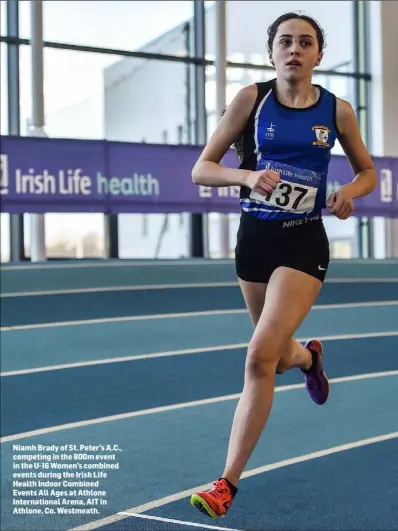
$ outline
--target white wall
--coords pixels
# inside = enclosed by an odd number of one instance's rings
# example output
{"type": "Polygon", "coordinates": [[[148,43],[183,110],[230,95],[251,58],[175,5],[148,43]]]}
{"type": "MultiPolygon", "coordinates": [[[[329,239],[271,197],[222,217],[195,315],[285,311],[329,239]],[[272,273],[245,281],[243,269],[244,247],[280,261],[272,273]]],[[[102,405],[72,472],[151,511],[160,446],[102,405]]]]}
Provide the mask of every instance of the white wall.
{"type": "Polygon", "coordinates": [[[164,143],[163,131],[167,132],[167,143],[178,143],[178,126],[186,123],[186,109],[185,66],[178,63],[168,63],[157,61],[147,61],[141,60],[134,60],[131,70],[118,79],[110,81],[109,72],[105,72],[105,135],[107,140],[156,143],[164,143]]]}
{"type": "Polygon", "coordinates": [[[86,99],[69,107],[63,109],[59,112],[47,115],[45,128],[46,134],[50,137],[66,138],[89,139],[103,139],[105,134],[104,127],[104,117],[103,108],[104,104],[103,97],[103,93],[99,93],[92,98],[86,99]]]}
{"type": "Polygon", "coordinates": [[[398,132],[397,128],[398,120],[398,34],[397,30],[398,14],[398,2],[372,1],[370,5],[370,30],[371,36],[370,57],[372,81],[371,86],[371,107],[372,137],[372,150],[374,155],[398,156],[398,132]]]}
{"type": "MultiPolygon", "coordinates": [[[[370,26],[371,38],[370,57],[372,81],[371,86],[371,108],[372,138],[372,154],[379,156],[398,156],[398,131],[397,127],[398,121],[398,61],[397,57],[398,47],[398,33],[396,28],[398,19],[398,2],[372,1],[370,5],[370,26]]],[[[385,220],[381,218],[376,218],[375,223],[376,258],[383,258],[387,256],[398,257],[398,220],[385,220]]]]}
{"type": "MultiPolygon", "coordinates": [[[[164,131],[167,133],[166,143],[178,143],[178,126],[186,123],[186,104],[187,92],[186,83],[187,65],[180,63],[130,58],[124,58],[104,70],[104,93],[105,135],[108,140],[156,143],[165,143],[164,131]]],[[[181,25],[143,48],[142,51],[175,55],[185,55],[185,38],[181,25]]]]}
{"type": "Polygon", "coordinates": [[[384,131],[383,143],[384,155],[391,156],[398,156],[398,131],[397,127],[398,121],[398,33],[397,29],[398,19],[398,2],[383,2],[379,2],[381,13],[382,35],[381,43],[382,47],[383,96],[383,133],[384,131]]]}

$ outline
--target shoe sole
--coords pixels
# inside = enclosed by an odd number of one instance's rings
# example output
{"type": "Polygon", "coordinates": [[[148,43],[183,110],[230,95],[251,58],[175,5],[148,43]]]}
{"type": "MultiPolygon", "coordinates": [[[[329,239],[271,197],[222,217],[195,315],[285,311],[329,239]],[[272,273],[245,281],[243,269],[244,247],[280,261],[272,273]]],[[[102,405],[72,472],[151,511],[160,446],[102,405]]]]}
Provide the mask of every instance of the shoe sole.
{"type": "MultiPolygon", "coordinates": [[[[322,375],[326,382],[326,389],[327,387],[326,397],[324,401],[320,402],[315,401],[310,395],[310,397],[313,402],[318,405],[324,405],[327,401],[329,397],[330,387],[328,378],[324,370],[322,370],[322,375]]],[[[321,352],[320,355],[322,362],[322,368],[323,366],[323,347],[322,343],[318,340],[310,340],[305,343],[304,347],[308,349],[309,346],[311,342],[315,342],[319,344],[321,352]]]]}
{"type": "Polygon", "coordinates": [[[329,397],[330,388],[328,378],[325,372],[322,372],[322,376],[325,378],[326,382],[326,389],[327,389],[326,393],[326,397],[324,401],[323,402],[319,402],[313,401],[318,405],[324,405],[327,401],[329,397]]]}
{"type": "Polygon", "coordinates": [[[212,511],[210,507],[205,500],[198,495],[194,493],[191,497],[190,503],[198,510],[202,513],[212,518],[212,519],[216,519],[218,518],[216,514],[212,511]]]}

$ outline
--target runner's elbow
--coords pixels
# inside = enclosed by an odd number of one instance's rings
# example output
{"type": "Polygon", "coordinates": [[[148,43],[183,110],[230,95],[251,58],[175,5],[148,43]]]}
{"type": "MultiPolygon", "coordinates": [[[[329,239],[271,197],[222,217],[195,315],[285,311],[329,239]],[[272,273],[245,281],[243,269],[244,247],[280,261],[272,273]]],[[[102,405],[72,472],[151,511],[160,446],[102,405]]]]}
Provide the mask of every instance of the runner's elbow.
{"type": "Polygon", "coordinates": [[[194,184],[201,185],[205,184],[206,166],[207,166],[206,161],[198,161],[194,166],[191,173],[192,180],[194,184]]]}

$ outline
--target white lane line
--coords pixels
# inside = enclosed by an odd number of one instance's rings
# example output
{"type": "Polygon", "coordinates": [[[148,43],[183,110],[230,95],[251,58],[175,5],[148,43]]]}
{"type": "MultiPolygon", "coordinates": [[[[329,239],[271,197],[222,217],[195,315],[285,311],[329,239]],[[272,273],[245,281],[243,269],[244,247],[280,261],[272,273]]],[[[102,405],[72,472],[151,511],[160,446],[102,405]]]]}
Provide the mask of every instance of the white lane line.
{"type": "MultiPolygon", "coordinates": [[[[145,266],[143,267],[174,266],[198,266],[229,265],[233,266],[234,262],[230,259],[222,259],[218,260],[214,259],[209,260],[203,259],[191,260],[175,259],[158,261],[154,260],[132,261],[123,261],[123,259],[118,259],[118,261],[111,262],[101,261],[96,262],[62,263],[47,263],[27,265],[19,265],[1,266],[0,271],[28,271],[46,269],[60,269],[101,268],[138,267],[145,266]]],[[[397,262],[391,261],[392,265],[397,262]]]]}
{"type": "MultiPolygon", "coordinates": [[[[196,407],[216,403],[239,399],[240,393],[227,395],[164,406],[103,417],[70,423],[11,435],[2,437],[0,442],[3,443],[56,432],[68,429],[72,429],[97,424],[128,419],[141,416],[162,413],[190,407],[196,407]]],[[[363,374],[351,376],[335,378],[330,379],[329,382],[333,384],[385,377],[398,376],[398,370],[363,374]]],[[[274,392],[285,392],[304,388],[305,384],[291,384],[293,385],[277,386],[274,392]]]]}
{"type": "MultiPolygon", "coordinates": [[[[31,263],[24,265],[1,265],[0,271],[28,271],[46,269],[60,269],[95,268],[132,267],[149,266],[155,267],[162,266],[198,266],[229,265],[233,266],[235,260],[231,259],[186,259],[154,260],[130,261],[122,259],[115,261],[82,262],[62,263],[43,263],[35,264],[31,263]]],[[[381,266],[386,265],[398,265],[398,260],[390,259],[335,259],[330,263],[342,265],[377,265],[381,266]]]]}
{"type": "MultiPolygon", "coordinates": [[[[0,331],[5,332],[9,331],[33,329],[44,328],[63,327],[87,325],[98,324],[126,322],[157,319],[169,319],[191,317],[197,317],[217,315],[242,314],[247,312],[246,308],[241,309],[219,310],[213,310],[190,312],[175,313],[155,314],[137,315],[107,318],[101,318],[85,320],[66,321],[23,325],[18,325],[6,327],[1,327],[0,331]]],[[[391,301],[391,305],[398,304],[398,301],[391,301]]],[[[386,304],[379,304],[384,306],[386,304]]]]}
{"type": "Polygon", "coordinates": [[[87,288],[61,289],[55,290],[34,291],[1,293],[0,297],[3,298],[30,297],[39,296],[44,296],[76,294],[113,292],[126,291],[142,291],[155,290],[178,289],[184,289],[223,287],[231,287],[238,286],[238,282],[233,281],[229,282],[221,282],[195,283],[153,284],[143,285],[139,284],[135,285],[117,286],[106,286],[87,288]]]}
{"type": "Polygon", "coordinates": [[[343,283],[398,283],[398,275],[395,277],[379,277],[375,278],[371,277],[347,278],[330,278],[325,280],[325,283],[338,283],[336,284],[343,283]]]}
{"type": "MultiPolygon", "coordinates": [[[[244,349],[248,347],[248,342],[244,343],[239,343],[177,350],[167,351],[137,355],[92,360],[31,368],[4,372],[0,373],[0,377],[6,377],[60,370],[116,363],[124,362],[185,355],[199,354],[209,352],[216,352],[237,349],[244,349]]],[[[321,341],[346,340],[368,338],[398,336],[398,331],[386,331],[382,332],[374,332],[353,334],[320,336],[316,338],[321,341]]],[[[309,338],[297,338],[298,341],[304,342],[309,338]]]]}
{"type": "Polygon", "coordinates": [[[158,517],[150,515],[139,514],[130,512],[120,512],[116,514],[127,516],[125,517],[132,517],[151,520],[169,523],[179,524],[185,526],[197,527],[207,529],[225,531],[244,531],[238,529],[215,526],[187,521],[183,521],[174,519],[158,517]]]}
{"type": "MultiPolygon", "coordinates": [[[[5,332],[27,330],[46,328],[63,327],[100,324],[126,322],[159,319],[169,319],[191,317],[196,317],[220,315],[241,314],[248,314],[246,307],[240,309],[218,310],[212,310],[191,312],[156,314],[137,315],[108,318],[103,318],[84,320],[67,321],[32,324],[0,327],[0,331],[5,332]]],[[[340,309],[351,308],[394,306],[398,305],[398,300],[393,300],[389,301],[376,301],[349,303],[344,303],[317,305],[312,306],[311,311],[340,309]]]]}
{"type": "MultiPolygon", "coordinates": [[[[59,289],[55,290],[32,291],[22,292],[4,292],[0,294],[0,298],[8,298],[27,297],[60,295],[98,293],[125,291],[142,291],[155,290],[178,289],[213,288],[224,287],[239,287],[238,281],[231,281],[229,282],[186,283],[185,283],[136,285],[116,286],[106,286],[87,288],[59,289]]],[[[398,277],[380,278],[336,278],[326,279],[324,283],[398,283],[398,277]]]]}
{"type": "MultiPolygon", "coordinates": [[[[17,265],[1,265],[0,271],[26,271],[46,269],[56,269],[97,268],[130,267],[150,266],[154,267],[163,266],[197,266],[229,265],[233,266],[235,260],[231,259],[180,259],[158,260],[154,259],[150,260],[140,259],[132,261],[124,259],[119,259],[114,261],[81,262],[63,263],[43,263],[33,264],[33,263],[17,265]]],[[[386,265],[398,265],[398,260],[390,259],[335,259],[330,263],[342,265],[377,265],[381,266],[386,265]]]]}
{"type": "Polygon", "coordinates": [[[25,374],[29,374],[80,367],[92,366],[105,364],[132,361],[155,358],[174,356],[197,354],[208,352],[229,350],[247,347],[247,343],[236,343],[238,344],[221,345],[213,347],[203,347],[177,350],[160,352],[156,353],[136,355],[114,358],[110,358],[71,363],[48,366],[4,372],[0,373],[1,377],[13,376],[25,374]]]}
{"type": "MultiPolygon", "coordinates": [[[[259,467],[243,472],[241,480],[251,477],[289,466],[320,458],[334,454],[398,438],[398,432],[392,432],[387,434],[359,440],[303,455],[293,458],[287,459],[267,465],[259,467]]],[[[148,502],[139,506],[106,517],[71,529],[68,531],[90,531],[101,527],[124,519],[130,516],[135,516],[139,514],[183,499],[198,491],[206,490],[212,487],[212,482],[206,484],[197,486],[184,491],[178,492],[168,496],[148,502]]]]}

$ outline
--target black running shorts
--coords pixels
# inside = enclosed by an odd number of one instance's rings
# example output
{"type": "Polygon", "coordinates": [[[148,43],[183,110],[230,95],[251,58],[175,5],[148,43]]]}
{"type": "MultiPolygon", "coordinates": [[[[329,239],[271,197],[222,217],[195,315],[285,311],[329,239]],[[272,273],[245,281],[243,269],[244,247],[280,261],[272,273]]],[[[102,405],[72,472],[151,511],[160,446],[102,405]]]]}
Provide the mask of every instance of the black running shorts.
{"type": "Polygon", "coordinates": [[[275,221],[264,221],[246,212],[242,212],[237,237],[237,242],[235,250],[235,261],[237,277],[246,281],[267,283],[273,273],[278,267],[283,266],[304,272],[324,282],[330,259],[329,241],[320,215],[309,220],[275,221]]]}

